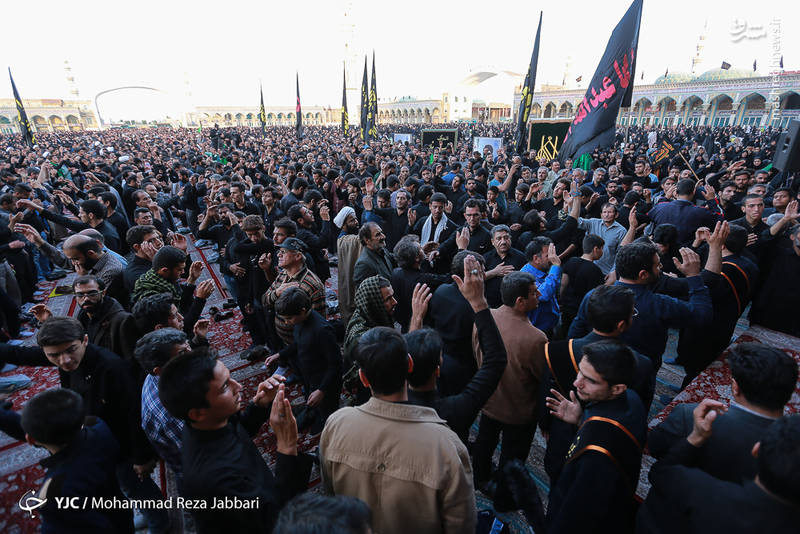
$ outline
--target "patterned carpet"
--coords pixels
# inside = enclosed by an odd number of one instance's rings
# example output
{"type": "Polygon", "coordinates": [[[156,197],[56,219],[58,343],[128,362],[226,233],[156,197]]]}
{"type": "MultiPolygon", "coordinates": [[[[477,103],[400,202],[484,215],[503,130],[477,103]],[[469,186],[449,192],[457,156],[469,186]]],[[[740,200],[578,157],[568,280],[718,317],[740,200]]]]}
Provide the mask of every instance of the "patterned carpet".
{"type": "MultiPolygon", "coordinates": [[[[47,454],[42,450],[16,441],[0,433],[0,534],[25,534],[39,532],[39,522],[20,509],[17,503],[28,490],[39,488],[44,473],[37,463],[47,454]]],[[[651,426],[662,420],[678,402],[696,402],[706,397],[730,400],[730,373],[723,355],[692,383],[686,390],[675,396],[677,389],[683,378],[683,369],[677,366],[664,364],[658,374],[655,397],[651,411],[651,426]]],[[[243,384],[245,397],[253,395],[259,382],[267,377],[260,363],[252,365],[239,359],[239,353],[251,345],[249,334],[242,332],[239,322],[242,317],[237,309],[232,318],[219,323],[212,321],[209,334],[209,341],[236,380],[243,384]]],[[[27,399],[39,392],[58,385],[58,374],[54,368],[20,367],[6,374],[25,374],[33,380],[31,386],[15,393],[8,399],[14,402],[14,409],[19,410],[27,399]]],[[[736,342],[757,340],[785,350],[800,362],[800,340],[758,327],[749,328],[744,319],[736,330],[736,342]]],[[[207,261],[213,250],[209,248],[197,249],[190,242],[189,250],[193,260],[201,260],[207,266],[200,280],[212,277],[217,289],[207,303],[206,311],[211,306],[220,307],[228,295],[217,265],[207,261]]],[[[546,503],[549,483],[541,462],[546,444],[542,435],[538,430],[527,463],[537,483],[542,500],[546,503]]],[[[41,283],[40,295],[56,315],[74,315],[78,306],[71,296],[52,296],[55,282],[41,283]]],[[[266,430],[254,440],[270,466],[274,463],[275,439],[271,430],[265,426],[266,430]]],[[[498,516],[508,524],[512,532],[530,532],[529,528],[519,512],[498,516]]],[[[637,494],[643,498],[649,489],[647,474],[654,460],[647,455],[643,461],[643,468],[637,494]]],[[[309,451],[318,445],[319,436],[300,435],[300,451],[309,451]]],[[[677,332],[671,332],[664,359],[676,356],[677,332]]],[[[788,413],[800,413],[800,388],[790,402],[788,413]]],[[[290,397],[293,403],[303,403],[302,396],[296,384],[290,387],[290,397]]],[[[479,510],[491,508],[491,500],[479,492],[477,497],[479,510]]],[[[319,474],[315,467],[309,487],[319,490],[319,474]]],[[[153,478],[163,487],[165,480],[158,469],[153,478]]],[[[328,289],[335,291],[336,275],[334,271],[328,289]]],[[[32,336],[23,339],[26,345],[36,343],[32,336]]],[[[58,282],[69,285],[74,274],[58,282]]],[[[472,438],[477,433],[477,420],[472,429],[472,438]]]]}

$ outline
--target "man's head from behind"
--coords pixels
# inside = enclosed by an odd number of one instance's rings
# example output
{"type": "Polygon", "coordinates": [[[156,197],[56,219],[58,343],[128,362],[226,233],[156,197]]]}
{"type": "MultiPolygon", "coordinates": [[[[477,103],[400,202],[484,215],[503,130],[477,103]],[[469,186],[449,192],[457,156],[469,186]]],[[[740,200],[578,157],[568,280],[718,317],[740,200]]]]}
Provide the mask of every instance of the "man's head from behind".
{"type": "Polygon", "coordinates": [[[732,386],[735,399],[742,398],[748,403],[752,404],[759,408],[780,414],[793,393],[795,389],[798,377],[798,366],[793,358],[780,350],[760,343],[738,343],[731,349],[727,360],[730,367],[733,381],[732,386]]]}
{"type": "Polygon", "coordinates": [[[754,447],[753,452],[757,457],[757,477],[766,489],[780,498],[788,501],[796,505],[800,505],[800,415],[795,414],[779,418],[767,428],[760,440],[754,447]]]}
{"type": "Polygon", "coordinates": [[[617,337],[629,328],[635,315],[635,298],[632,290],[621,285],[607,286],[603,285],[596,288],[589,297],[586,310],[588,322],[593,329],[602,334],[613,337],[617,337]]]}
{"type": "Polygon", "coordinates": [[[636,242],[620,247],[617,253],[616,260],[616,271],[619,279],[630,283],[648,285],[655,283],[661,275],[661,263],[657,247],[651,242],[636,241],[636,242]]]}
{"type": "Polygon", "coordinates": [[[677,183],[676,190],[676,194],[678,197],[689,198],[689,199],[693,197],[695,192],[696,184],[695,180],[689,179],[682,179],[677,183]]]}
{"type": "Polygon", "coordinates": [[[311,309],[311,301],[307,293],[298,287],[292,287],[285,290],[277,300],[275,304],[275,311],[288,325],[293,326],[301,323],[309,316],[311,309]]]}
{"type": "Polygon", "coordinates": [[[168,327],[149,332],[137,341],[135,349],[134,356],[145,371],[150,374],[159,375],[162,367],[175,356],[191,350],[186,333],[176,329],[168,327]]]}
{"type": "Polygon", "coordinates": [[[29,444],[53,447],[62,447],[72,441],[79,433],[84,423],[85,411],[84,403],[80,395],[72,390],[61,388],[54,388],[39,393],[26,402],[22,411],[20,423],[26,435],[26,440],[29,444]]]}
{"type": "Polygon", "coordinates": [[[409,354],[414,362],[413,368],[408,377],[409,385],[413,388],[420,388],[429,384],[433,377],[439,377],[439,368],[441,364],[443,343],[441,337],[436,330],[429,328],[423,328],[404,335],[409,354]]]}
{"type": "Polygon", "coordinates": [[[384,327],[374,327],[361,336],[356,349],[355,358],[360,367],[359,373],[362,383],[371,389],[373,395],[387,396],[405,392],[408,375],[413,371],[413,362],[408,352],[406,343],[402,335],[392,328],[384,327]]]}
{"type": "Polygon", "coordinates": [[[132,314],[137,325],[138,330],[145,333],[164,328],[174,328],[182,331],[184,324],[183,317],[179,312],[170,293],[160,293],[141,298],[134,306],[132,310],[132,314]]]}
{"type": "Polygon", "coordinates": [[[303,493],[292,500],[280,511],[274,530],[274,534],[371,534],[371,513],[369,508],[364,502],[357,498],[343,495],[332,496],[313,493],[303,493]]]}
{"type": "Polygon", "coordinates": [[[633,378],[635,366],[635,357],[632,351],[625,345],[614,340],[605,340],[586,345],[583,349],[583,357],[579,364],[579,371],[574,384],[578,398],[585,402],[600,402],[614,399],[625,393],[633,378]]]}
{"type": "Polygon", "coordinates": [[[238,412],[241,398],[241,385],[231,378],[229,370],[222,362],[211,359],[205,351],[193,351],[175,356],[161,370],[159,382],[159,397],[167,411],[173,416],[202,429],[217,429],[225,425],[229,417],[238,412]]]}

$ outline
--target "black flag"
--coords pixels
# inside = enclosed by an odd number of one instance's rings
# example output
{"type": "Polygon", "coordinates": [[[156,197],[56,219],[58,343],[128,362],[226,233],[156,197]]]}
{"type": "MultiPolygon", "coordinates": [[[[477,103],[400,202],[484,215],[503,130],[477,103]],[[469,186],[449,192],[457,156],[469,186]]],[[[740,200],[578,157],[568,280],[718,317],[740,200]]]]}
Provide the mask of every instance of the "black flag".
{"type": "Polygon", "coordinates": [[[725,61],[723,61],[721,67],[720,67],[722,70],[726,70],[730,69],[731,65],[731,64],[725,61]]]}
{"type": "Polygon", "coordinates": [[[347,107],[346,90],[346,69],[343,65],[343,83],[342,106],[342,125],[343,132],[346,136],[349,131],[349,119],[347,107]]]}
{"type": "Polygon", "coordinates": [[[598,147],[610,145],[614,141],[616,120],[620,107],[630,107],[634,84],[636,60],[643,0],[634,0],[624,16],[613,30],[605,51],[583,99],[578,108],[558,156],[565,158],[575,158],[591,151],[598,147]]]}
{"type": "Polygon", "coordinates": [[[369,104],[368,86],[367,59],[365,55],[365,60],[361,91],[360,110],[360,129],[361,139],[365,142],[367,142],[369,137],[368,120],[367,121],[369,104]]]}
{"type": "Polygon", "coordinates": [[[515,150],[518,155],[526,148],[527,126],[531,108],[537,70],[540,40],[540,35],[542,20],[542,13],[540,10],[540,17],[529,66],[522,89],[518,114],[517,128],[515,135],[515,150]]]}
{"type": "Polygon", "coordinates": [[[262,136],[265,136],[266,132],[266,118],[264,102],[263,95],[263,87],[260,86],[260,103],[259,118],[262,132],[262,136]]]}
{"type": "Polygon", "coordinates": [[[663,139],[657,150],[651,156],[651,160],[653,164],[658,164],[665,160],[670,159],[678,152],[674,145],[663,139]]]}
{"type": "Polygon", "coordinates": [[[376,82],[375,59],[375,55],[373,50],[373,57],[371,81],[369,97],[368,125],[369,131],[367,136],[371,139],[377,139],[377,99],[376,82]]]}
{"type": "Polygon", "coordinates": [[[754,60],[753,66],[753,70],[755,73],[757,66],[757,60],[754,60]]]}
{"type": "Polygon", "coordinates": [[[303,134],[302,117],[301,105],[299,87],[299,73],[296,73],[296,86],[297,90],[296,103],[296,136],[302,138],[303,134]]]}
{"type": "Polygon", "coordinates": [[[17,118],[21,132],[27,145],[30,147],[37,143],[29,122],[21,99],[18,92],[9,67],[8,71],[12,87],[13,93],[18,115],[17,118]]]}
{"type": "Polygon", "coordinates": [[[664,77],[666,78],[668,75],[668,66],[665,71],[664,77]]]}
{"type": "Polygon", "coordinates": [[[783,56],[781,56],[780,61],[780,65],[779,65],[782,70],[784,67],[783,56]]]}

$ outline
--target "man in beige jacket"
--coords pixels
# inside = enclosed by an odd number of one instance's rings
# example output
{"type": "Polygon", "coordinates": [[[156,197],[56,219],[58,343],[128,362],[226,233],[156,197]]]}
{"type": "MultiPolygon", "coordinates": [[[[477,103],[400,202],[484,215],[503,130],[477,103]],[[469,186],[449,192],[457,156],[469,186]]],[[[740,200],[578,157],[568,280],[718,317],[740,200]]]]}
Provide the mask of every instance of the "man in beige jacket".
{"type": "MultiPolygon", "coordinates": [[[[479,488],[490,480],[491,474],[491,460],[502,431],[503,437],[498,469],[501,470],[506,463],[515,459],[526,462],[536,428],[536,403],[540,380],[545,366],[544,348],[547,341],[545,334],[530,323],[527,313],[537,308],[539,294],[533,274],[522,272],[512,272],[505,276],[501,285],[502,306],[491,311],[506,348],[508,363],[496,390],[482,409],[479,430],[474,449],[475,479],[479,488]]],[[[473,346],[479,366],[483,357],[475,330],[473,336],[473,346]]]]}
{"type": "Polygon", "coordinates": [[[372,398],[362,406],[342,408],[330,416],[322,433],[320,444],[321,471],[324,487],[328,493],[357,497],[366,502],[372,510],[374,531],[383,534],[428,534],[445,533],[459,534],[475,532],[476,506],[469,455],[465,446],[432,408],[407,404],[407,376],[414,366],[404,339],[397,331],[385,327],[375,327],[361,337],[356,352],[356,358],[360,365],[359,378],[372,391],[372,398]]]}

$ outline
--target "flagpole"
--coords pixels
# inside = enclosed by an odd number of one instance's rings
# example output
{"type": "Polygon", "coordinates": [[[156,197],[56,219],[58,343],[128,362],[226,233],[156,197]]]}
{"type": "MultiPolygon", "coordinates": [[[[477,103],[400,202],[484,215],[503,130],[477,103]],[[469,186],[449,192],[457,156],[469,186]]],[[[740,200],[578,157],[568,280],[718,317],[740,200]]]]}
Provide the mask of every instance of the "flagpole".
{"type": "Polygon", "coordinates": [[[685,158],[682,153],[682,152],[679,151],[678,153],[683,161],[685,162],[689,169],[692,173],[697,181],[699,182],[700,180],[699,178],[694,171],[689,163],[685,158]]]}

